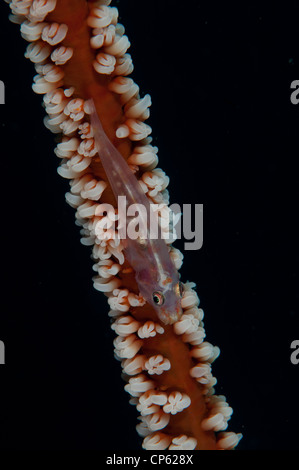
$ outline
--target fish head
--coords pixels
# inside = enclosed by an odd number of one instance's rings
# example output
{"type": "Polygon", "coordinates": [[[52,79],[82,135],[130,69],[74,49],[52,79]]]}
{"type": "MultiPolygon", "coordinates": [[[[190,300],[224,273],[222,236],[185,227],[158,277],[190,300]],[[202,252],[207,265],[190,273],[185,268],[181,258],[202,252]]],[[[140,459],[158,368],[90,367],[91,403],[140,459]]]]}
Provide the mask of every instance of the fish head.
{"type": "Polygon", "coordinates": [[[181,301],[183,293],[183,286],[179,279],[177,272],[174,276],[165,275],[161,276],[157,279],[156,276],[150,274],[150,270],[145,270],[141,272],[140,271],[137,279],[140,289],[140,293],[144,298],[155,310],[160,321],[164,324],[172,324],[179,320],[182,315],[181,301]]]}

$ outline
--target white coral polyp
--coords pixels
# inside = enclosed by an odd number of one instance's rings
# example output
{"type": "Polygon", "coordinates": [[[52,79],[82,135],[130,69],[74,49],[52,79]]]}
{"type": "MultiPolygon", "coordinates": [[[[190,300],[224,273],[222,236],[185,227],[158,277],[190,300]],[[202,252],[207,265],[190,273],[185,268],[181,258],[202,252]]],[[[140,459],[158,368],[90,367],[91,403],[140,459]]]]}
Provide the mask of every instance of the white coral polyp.
{"type": "Polygon", "coordinates": [[[109,90],[110,90],[120,95],[120,98],[123,105],[127,103],[133,97],[138,95],[139,89],[138,85],[133,81],[133,79],[123,76],[118,76],[112,80],[108,86],[109,90]]]}
{"type": "Polygon", "coordinates": [[[200,304],[200,301],[197,294],[194,289],[196,287],[196,283],[188,282],[184,284],[184,292],[183,297],[181,301],[182,308],[185,309],[196,307],[200,304]]]}
{"type": "Polygon", "coordinates": [[[170,415],[166,414],[161,410],[158,411],[150,415],[146,416],[145,417],[144,419],[150,431],[154,432],[163,429],[168,425],[170,420],[170,415]]]}
{"type": "Polygon", "coordinates": [[[152,131],[151,127],[143,122],[139,120],[135,119],[127,119],[125,123],[128,128],[129,128],[130,132],[130,139],[134,141],[140,141],[144,139],[150,135],[152,131]]]}
{"type": "Polygon", "coordinates": [[[152,450],[156,451],[160,450],[164,450],[168,449],[169,445],[171,442],[171,437],[168,435],[162,433],[156,432],[158,433],[151,434],[145,438],[142,445],[143,449],[148,450],[152,450]]]}
{"type": "Polygon", "coordinates": [[[33,0],[28,16],[27,16],[30,21],[35,22],[42,22],[50,12],[54,10],[56,6],[56,0],[33,0]]]}
{"type": "Polygon", "coordinates": [[[114,69],[114,74],[119,75],[126,76],[131,74],[134,68],[132,59],[130,55],[131,54],[125,54],[121,57],[117,57],[116,62],[115,71],[114,69]]]}
{"type": "Polygon", "coordinates": [[[218,357],[220,353],[220,349],[216,346],[214,346],[208,342],[204,342],[200,345],[199,345],[191,350],[191,356],[203,362],[203,361],[207,361],[212,363],[218,357]]]}
{"type": "Polygon", "coordinates": [[[189,334],[197,331],[199,324],[199,320],[192,315],[188,314],[183,314],[179,321],[174,324],[174,330],[177,335],[183,335],[184,333],[189,334]]]}
{"type": "Polygon", "coordinates": [[[139,119],[143,120],[148,119],[150,112],[149,113],[149,108],[151,105],[151,98],[149,94],[148,94],[141,98],[142,99],[133,98],[128,102],[124,109],[126,117],[131,118],[139,119]]]}
{"type": "Polygon", "coordinates": [[[145,368],[147,371],[149,375],[160,375],[165,371],[169,370],[171,367],[170,361],[166,358],[165,358],[161,355],[154,355],[156,356],[151,356],[145,363],[145,368]]]}
{"type": "Polygon", "coordinates": [[[89,138],[91,139],[84,139],[80,144],[78,148],[78,153],[87,157],[92,157],[96,155],[97,153],[97,149],[95,145],[95,142],[93,138],[89,138]]]}
{"type": "Polygon", "coordinates": [[[24,16],[28,15],[32,4],[32,0],[12,0],[10,3],[10,7],[13,14],[18,16],[19,15],[24,16]]]}
{"type": "Polygon", "coordinates": [[[124,373],[129,375],[132,376],[139,374],[143,371],[144,367],[145,356],[141,355],[136,355],[134,358],[130,359],[126,359],[122,364],[124,373]]]}
{"type": "Polygon", "coordinates": [[[155,385],[156,384],[145,375],[143,374],[138,375],[138,376],[130,378],[128,384],[124,387],[126,391],[132,395],[134,397],[138,397],[149,390],[150,390],[154,389],[155,385]]]}
{"type": "Polygon", "coordinates": [[[226,422],[230,419],[233,412],[233,410],[226,401],[226,397],[221,395],[220,396],[214,395],[213,395],[207,400],[208,406],[212,411],[214,415],[217,412],[221,413],[226,421],[226,422]]]}
{"type": "Polygon", "coordinates": [[[227,427],[227,422],[224,416],[220,413],[215,413],[210,416],[202,421],[201,426],[204,431],[214,431],[216,432],[225,430],[227,427]]]}
{"type": "Polygon", "coordinates": [[[187,437],[186,435],[181,435],[181,436],[174,438],[173,437],[172,443],[169,447],[169,450],[193,450],[195,449],[197,445],[197,441],[196,439],[191,437],[187,437]]]}
{"type": "Polygon", "coordinates": [[[48,45],[43,43],[42,41],[37,41],[39,42],[33,42],[28,45],[25,53],[25,57],[35,64],[42,64],[48,58],[51,53],[51,49],[48,45]]]}
{"type": "Polygon", "coordinates": [[[183,254],[180,250],[171,246],[170,249],[170,255],[173,262],[177,270],[180,270],[181,266],[182,267],[184,255],[183,254]]]}
{"type": "Polygon", "coordinates": [[[75,98],[70,101],[67,105],[64,110],[65,115],[69,116],[72,120],[76,121],[80,121],[84,116],[84,100],[80,98],[75,98]]]}
{"type": "Polygon", "coordinates": [[[120,57],[124,55],[127,51],[130,46],[129,38],[125,35],[122,36],[116,35],[112,44],[108,46],[105,47],[105,52],[116,57],[120,57]]]}
{"type": "Polygon", "coordinates": [[[218,437],[217,444],[218,448],[226,450],[232,449],[238,444],[242,437],[242,434],[237,434],[233,432],[223,432],[219,434],[219,439],[218,437]]]}
{"type": "Polygon", "coordinates": [[[99,217],[95,218],[92,230],[96,238],[96,243],[114,238],[116,238],[118,234],[115,230],[114,226],[114,222],[107,216],[103,216],[105,217],[99,217]]]}
{"type": "Polygon", "coordinates": [[[204,328],[200,327],[197,327],[199,328],[195,331],[191,333],[186,333],[182,335],[182,338],[184,342],[189,343],[194,346],[200,345],[203,341],[206,335],[204,328]]]}
{"type": "Polygon", "coordinates": [[[132,334],[126,337],[118,336],[114,341],[115,351],[116,355],[120,358],[125,358],[129,359],[134,357],[138,352],[142,346],[142,340],[139,340],[137,336],[134,334],[132,334]]]}
{"type": "Polygon", "coordinates": [[[39,75],[37,75],[33,78],[34,82],[32,86],[33,91],[38,94],[45,94],[52,91],[56,89],[56,87],[62,85],[62,82],[56,83],[49,83],[49,82],[45,80],[45,78],[39,75]]]}
{"type": "Polygon", "coordinates": [[[117,275],[121,268],[119,264],[115,263],[111,260],[102,260],[97,263],[94,267],[95,270],[98,271],[99,275],[104,278],[110,278],[113,276],[117,275]]]}
{"type": "Polygon", "coordinates": [[[135,307],[140,307],[144,306],[146,302],[144,298],[140,295],[135,294],[133,293],[129,293],[128,297],[128,301],[130,305],[130,306],[135,307]]]}
{"type": "Polygon", "coordinates": [[[26,41],[31,42],[39,40],[41,36],[42,31],[45,25],[44,23],[33,23],[27,20],[22,23],[20,28],[21,34],[21,35],[26,41]]]}
{"type": "MultiPolygon", "coordinates": [[[[73,153],[75,151],[77,151],[78,146],[80,142],[76,137],[68,137],[64,136],[61,142],[57,144],[55,151],[55,154],[60,158],[70,157],[73,153]]],[[[56,99],[55,91],[54,90],[53,94],[48,93],[50,94],[45,95],[45,97],[51,104],[55,105],[56,99]]],[[[80,179],[75,179],[75,180],[71,182],[72,192],[76,192],[73,189],[80,179]]],[[[57,100],[59,105],[59,98],[57,95],[57,100]]],[[[47,100],[46,103],[48,102],[47,100]]]]}
{"type": "Polygon", "coordinates": [[[150,172],[149,171],[145,172],[142,176],[142,181],[146,184],[147,188],[148,196],[153,197],[154,197],[159,193],[165,190],[167,187],[169,183],[169,177],[167,177],[164,171],[156,168],[150,172]]]}
{"type": "Polygon", "coordinates": [[[107,187],[107,183],[104,181],[99,181],[95,179],[91,179],[93,180],[87,182],[84,186],[81,192],[81,197],[85,199],[90,199],[95,201],[99,200],[102,195],[102,194],[107,187]]]}
{"type": "Polygon", "coordinates": [[[132,316],[128,315],[124,316],[122,316],[117,319],[116,320],[112,325],[111,328],[119,335],[124,337],[130,335],[138,330],[140,323],[133,318],[132,316]]]}
{"type": "Polygon", "coordinates": [[[163,406],[163,409],[165,413],[169,413],[173,415],[174,415],[182,411],[190,406],[191,402],[190,398],[187,395],[177,391],[178,392],[172,392],[168,397],[167,403],[163,406]]]}
{"type": "Polygon", "coordinates": [[[64,40],[67,34],[68,30],[68,26],[65,24],[52,23],[47,25],[43,28],[42,34],[41,36],[42,40],[46,42],[52,46],[56,45],[64,40]]]}
{"type": "Polygon", "coordinates": [[[36,68],[37,72],[43,76],[45,80],[51,83],[56,83],[60,82],[63,78],[64,74],[63,70],[59,67],[51,63],[43,65],[37,65],[36,68]]]}
{"type": "MultiPolygon", "coordinates": [[[[158,406],[157,411],[159,410],[159,407],[165,405],[167,401],[167,395],[166,393],[157,391],[150,389],[141,395],[138,402],[140,406],[141,407],[146,405],[147,406],[155,405],[158,406]]],[[[138,409],[140,412],[139,408],[138,409]]],[[[151,413],[146,413],[149,414],[151,413]]]]}
{"type": "Polygon", "coordinates": [[[73,49],[69,47],[62,46],[58,48],[57,48],[52,52],[51,57],[52,61],[57,65],[63,65],[70,60],[73,55],[73,49]]]}
{"type": "Polygon", "coordinates": [[[102,28],[95,28],[93,31],[93,35],[91,39],[90,40],[91,47],[96,49],[102,47],[104,44],[104,46],[108,46],[112,44],[114,40],[115,36],[115,26],[113,25],[109,25],[108,27],[102,28]]]}
{"type": "Polygon", "coordinates": [[[78,132],[81,137],[81,139],[88,139],[93,137],[93,131],[91,126],[90,123],[86,122],[85,122],[81,124],[80,124],[78,132]]]}
{"type": "Polygon", "coordinates": [[[114,11],[114,9],[105,5],[101,5],[101,6],[92,9],[90,15],[87,19],[87,23],[89,27],[96,28],[102,28],[106,27],[112,23],[114,14],[113,9],[114,11]]]}
{"type": "Polygon", "coordinates": [[[164,328],[159,324],[152,321],[147,321],[139,328],[138,332],[138,336],[141,338],[148,338],[156,336],[157,333],[162,334],[164,333],[164,328]]]}
{"type": "Polygon", "coordinates": [[[78,123],[70,119],[66,119],[60,124],[60,128],[62,132],[66,135],[70,135],[77,131],[78,127],[78,123]]]}
{"type": "Polygon", "coordinates": [[[137,410],[140,412],[141,416],[148,416],[152,414],[157,413],[160,409],[160,407],[149,402],[141,402],[139,399],[139,402],[137,406],[137,410]]]}
{"type": "Polygon", "coordinates": [[[211,378],[211,365],[208,363],[199,363],[198,365],[192,368],[191,367],[190,373],[191,377],[195,378],[199,383],[205,384],[209,382],[211,378]]]}
{"type": "Polygon", "coordinates": [[[101,259],[109,259],[112,255],[117,259],[120,264],[123,264],[124,262],[123,246],[120,240],[114,237],[104,239],[96,239],[95,244],[93,248],[93,257],[101,259]]]}
{"type": "Polygon", "coordinates": [[[43,99],[45,106],[46,112],[50,115],[55,115],[62,112],[66,106],[67,100],[62,89],[60,88],[59,88],[50,93],[46,94],[43,99]]]}
{"type": "Polygon", "coordinates": [[[129,291],[126,289],[115,289],[117,290],[113,291],[113,296],[111,296],[108,300],[109,305],[112,310],[118,310],[125,313],[129,311],[130,306],[128,301],[128,297],[129,291]]]}
{"type": "Polygon", "coordinates": [[[127,160],[129,164],[137,165],[140,166],[144,168],[153,168],[157,165],[158,161],[157,152],[157,148],[150,145],[144,145],[142,146],[138,146],[134,148],[134,152],[127,160]]]}
{"type": "Polygon", "coordinates": [[[94,68],[99,74],[110,75],[115,69],[116,62],[116,58],[113,56],[106,53],[100,52],[101,53],[97,54],[96,59],[93,63],[94,68]]]}

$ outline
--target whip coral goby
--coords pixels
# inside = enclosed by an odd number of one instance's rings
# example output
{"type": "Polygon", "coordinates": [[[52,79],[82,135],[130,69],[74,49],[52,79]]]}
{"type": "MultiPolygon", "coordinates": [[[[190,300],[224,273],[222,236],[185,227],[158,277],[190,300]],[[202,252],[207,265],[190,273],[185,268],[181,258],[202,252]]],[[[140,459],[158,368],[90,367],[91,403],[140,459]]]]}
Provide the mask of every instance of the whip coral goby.
{"type": "MultiPolygon", "coordinates": [[[[158,167],[157,148],[151,145],[151,128],[144,121],[149,117],[150,95],[140,97],[138,85],[129,76],[133,69],[132,59],[127,52],[130,43],[123,26],[118,23],[118,9],[110,6],[111,0],[90,1],[82,0],[11,0],[11,21],[20,24],[21,36],[29,42],[25,56],[33,62],[36,70],[32,89],[43,96],[43,103],[46,111],[45,126],[53,132],[62,136],[54,151],[61,162],[57,173],[70,180],[70,190],[66,195],[66,201],[76,209],[77,224],[81,226],[82,244],[91,246],[96,275],[93,279],[94,287],[106,295],[110,309],[111,326],[117,336],[114,341],[116,359],[120,360],[127,391],[140,414],[137,431],[143,438],[143,448],[149,450],[231,449],[237,445],[242,435],[225,431],[232,412],[224,397],[213,394],[216,380],[212,375],[211,366],[220,350],[206,341],[203,325],[203,312],[192,282],[182,283],[179,312],[169,311],[166,319],[152,302],[159,301],[158,297],[151,302],[146,293],[142,291],[140,279],[136,279],[137,263],[132,262],[135,254],[131,251],[139,249],[135,242],[127,251],[124,241],[115,236],[116,230],[104,209],[106,204],[116,206],[115,196],[103,161],[102,165],[90,120],[90,105],[88,101],[91,97],[105,135],[139,181],[140,186],[149,202],[168,204],[168,177],[158,167]],[[99,236],[99,227],[108,227],[104,238],[99,236]]],[[[171,262],[171,285],[179,285],[178,271],[182,264],[182,255],[168,240],[163,249],[171,262]]],[[[163,231],[163,213],[159,219],[163,231]]]]}
{"type": "MultiPolygon", "coordinates": [[[[139,226],[139,237],[124,236],[123,241],[124,254],[130,265],[134,270],[135,276],[140,292],[146,301],[155,308],[159,318],[164,324],[173,323],[181,317],[182,312],[180,299],[181,293],[178,274],[161,233],[154,237],[151,228],[151,223],[155,214],[137,179],[130,168],[117,150],[109,140],[104,131],[95,109],[94,104],[91,99],[87,106],[90,107],[90,115],[96,147],[111,187],[116,198],[125,197],[126,205],[140,210],[141,217],[138,218],[139,226]]],[[[126,226],[135,220],[134,216],[126,219],[126,226]]],[[[156,225],[158,226],[158,219],[156,225]]]]}

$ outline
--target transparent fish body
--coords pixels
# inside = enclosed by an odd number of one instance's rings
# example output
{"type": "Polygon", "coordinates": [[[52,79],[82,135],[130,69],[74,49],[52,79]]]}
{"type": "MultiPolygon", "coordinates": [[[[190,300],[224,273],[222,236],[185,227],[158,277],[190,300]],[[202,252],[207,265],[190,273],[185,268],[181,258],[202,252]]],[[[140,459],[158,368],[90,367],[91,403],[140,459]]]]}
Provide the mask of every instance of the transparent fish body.
{"type": "MultiPolygon", "coordinates": [[[[158,318],[165,324],[171,324],[178,320],[182,314],[179,274],[171,259],[166,242],[161,236],[160,230],[153,239],[151,222],[157,215],[153,213],[150,202],[144,193],[136,177],[120,153],[106,135],[96,111],[93,100],[89,100],[88,104],[90,108],[90,119],[93,130],[96,147],[116,200],[121,196],[125,196],[126,208],[136,204],[138,208],[143,208],[138,213],[139,233],[142,232],[142,237],[134,238],[127,236],[124,241],[124,254],[136,274],[136,280],[141,294],[146,301],[155,308],[158,318]]],[[[126,234],[128,234],[129,224],[134,222],[134,216],[126,217],[126,234]]]]}

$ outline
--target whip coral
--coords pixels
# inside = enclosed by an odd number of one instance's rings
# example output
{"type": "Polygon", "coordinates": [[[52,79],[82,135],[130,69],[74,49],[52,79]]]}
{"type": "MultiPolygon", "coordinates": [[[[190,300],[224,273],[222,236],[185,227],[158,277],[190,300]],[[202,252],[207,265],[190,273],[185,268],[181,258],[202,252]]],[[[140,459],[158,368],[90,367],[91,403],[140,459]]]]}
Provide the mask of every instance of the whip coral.
{"type": "MultiPolygon", "coordinates": [[[[158,163],[157,148],[151,145],[151,127],[144,121],[149,117],[150,95],[140,96],[138,86],[129,76],[133,70],[133,63],[128,51],[130,44],[123,25],[118,22],[118,9],[110,5],[110,0],[89,1],[83,0],[11,0],[11,21],[20,24],[21,34],[29,43],[25,56],[34,63],[36,73],[32,87],[36,93],[43,95],[43,104],[47,114],[44,121],[47,129],[62,136],[54,151],[61,161],[57,173],[70,181],[70,190],[66,195],[66,202],[76,210],[76,222],[81,228],[81,243],[92,247],[95,275],[93,279],[94,288],[106,296],[110,308],[111,326],[116,335],[114,342],[115,356],[120,362],[131,404],[135,405],[140,414],[137,431],[143,438],[143,448],[150,450],[232,449],[236,446],[242,435],[225,431],[232,412],[224,396],[214,395],[215,380],[210,366],[219,354],[219,349],[206,341],[202,312],[193,282],[184,282],[181,302],[182,316],[171,325],[163,324],[159,319],[155,310],[140,294],[133,270],[125,256],[123,242],[115,236],[113,221],[105,210],[106,204],[116,205],[115,198],[98,154],[90,121],[89,98],[92,97],[97,112],[107,136],[126,161],[137,178],[144,193],[151,202],[168,204],[168,178],[164,172],[156,167],[158,163]],[[105,225],[105,238],[100,236],[105,225]]],[[[168,251],[177,270],[182,266],[182,254],[168,241],[168,251]]]]}

